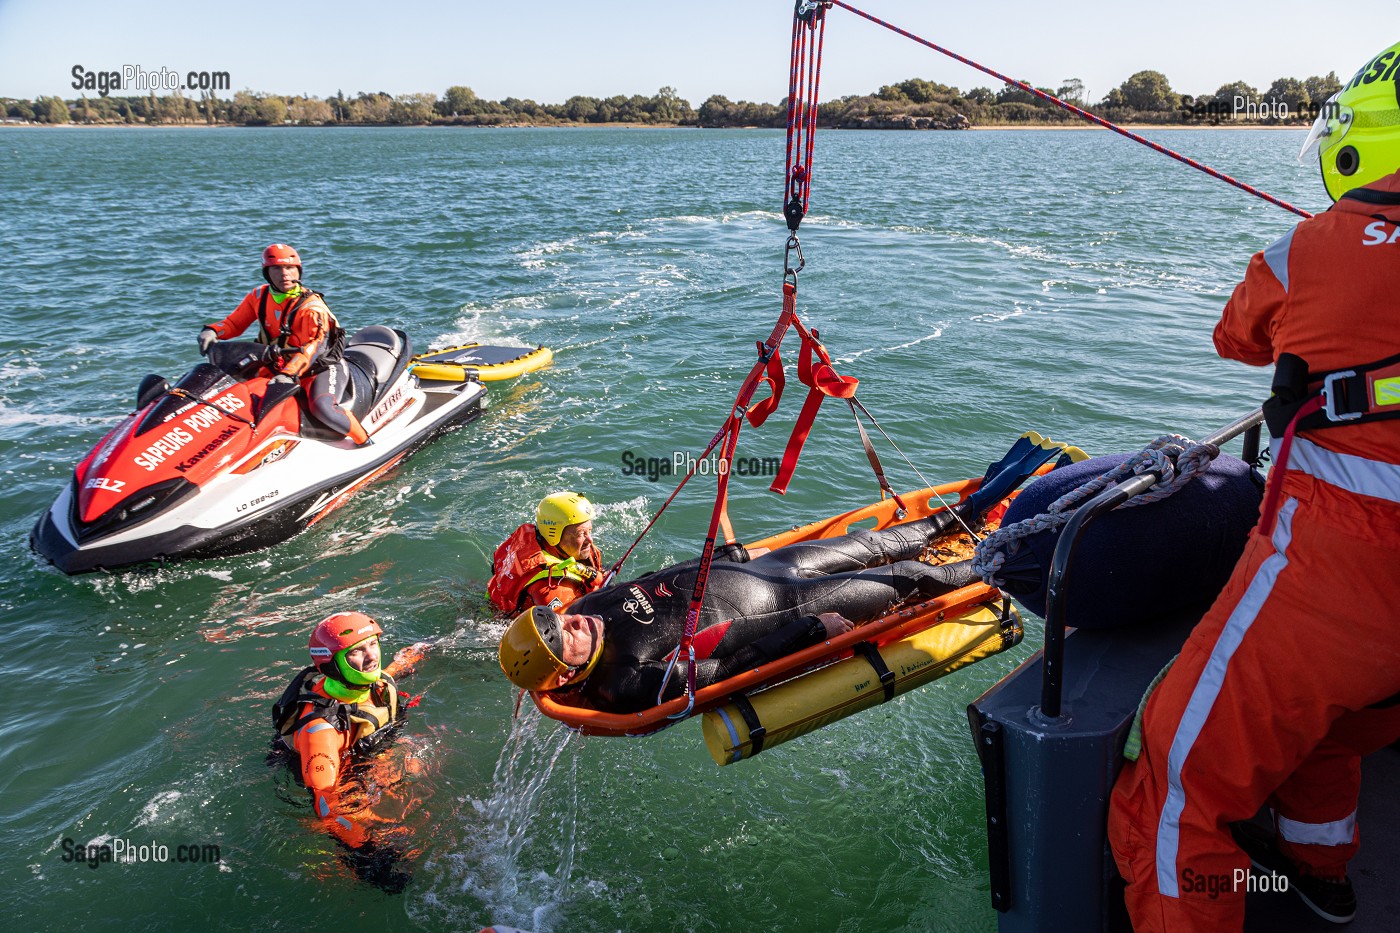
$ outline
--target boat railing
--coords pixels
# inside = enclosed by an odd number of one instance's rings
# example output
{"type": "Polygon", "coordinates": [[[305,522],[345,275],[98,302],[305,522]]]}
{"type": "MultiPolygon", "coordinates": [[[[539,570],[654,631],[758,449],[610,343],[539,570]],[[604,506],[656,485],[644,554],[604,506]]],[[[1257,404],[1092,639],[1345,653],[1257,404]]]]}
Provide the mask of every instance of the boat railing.
{"type": "MultiPolygon", "coordinates": [[[[1066,581],[1080,536],[1086,526],[1096,518],[1154,487],[1163,478],[1159,471],[1147,471],[1110,487],[1077,509],[1066,524],[1054,551],[1047,582],[1040,715],[1049,721],[1061,718],[1064,646],[1066,629],[1066,581]]],[[[1264,419],[1262,410],[1257,409],[1206,437],[1201,443],[1219,446],[1243,434],[1243,458],[1247,463],[1257,460],[1260,447],[1260,427],[1264,419]]]]}

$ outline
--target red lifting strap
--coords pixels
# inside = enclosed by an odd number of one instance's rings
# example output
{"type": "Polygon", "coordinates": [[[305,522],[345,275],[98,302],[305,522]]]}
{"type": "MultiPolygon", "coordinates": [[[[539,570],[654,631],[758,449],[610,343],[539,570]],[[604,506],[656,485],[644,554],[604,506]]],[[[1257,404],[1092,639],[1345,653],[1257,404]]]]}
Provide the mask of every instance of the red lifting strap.
{"type": "MultiPolygon", "coordinates": [[[[769,397],[751,406],[745,417],[754,428],[760,427],[779,405],[785,385],[785,374],[779,351],[775,348],[764,369],[764,374],[757,379],[758,385],[767,384],[770,390],[769,397]]],[[[761,356],[764,351],[765,345],[758,341],[758,349],[761,356]]]]}
{"type": "Polygon", "coordinates": [[[810,331],[794,316],[793,322],[802,341],[802,352],[798,369],[798,380],[809,387],[809,392],[790,436],[778,473],[770,487],[774,493],[785,494],[820,406],[826,397],[853,399],[859,383],[858,378],[841,376],[833,368],[829,354],[818,338],[819,334],[810,331]]]}
{"type": "Polygon", "coordinates": [[[1289,455],[1299,421],[1324,407],[1325,402],[1322,396],[1318,395],[1306,401],[1298,410],[1290,421],[1278,446],[1268,478],[1264,497],[1261,503],[1261,515],[1255,530],[1267,539],[1272,536],[1278,512],[1282,502],[1283,479],[1287,471],[1289,455]]]}

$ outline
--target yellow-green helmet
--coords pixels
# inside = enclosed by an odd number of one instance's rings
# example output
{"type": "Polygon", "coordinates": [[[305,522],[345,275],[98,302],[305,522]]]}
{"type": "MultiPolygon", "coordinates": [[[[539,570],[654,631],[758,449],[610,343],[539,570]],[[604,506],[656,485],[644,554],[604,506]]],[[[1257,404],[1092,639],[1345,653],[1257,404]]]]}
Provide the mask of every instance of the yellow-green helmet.
{"type": "Polygon", "coordinates": [[[1400,169],[1400,85],[1397,81],[1397,70],[1400,66],[1400,43],[1396,43],[1373,58],[1354,75],[1343,88],[1323,105],[1299,156],[1300,161],[1316,147],[1326,190],[1334,201],[1353,189],[1367,185],[1400,169]]]}
{"type": "Polygon", "coordinates": [[[539,503],[536,512],[536,528],[545,541],[552,546],[558,546],[565,530],[568,526],[592,520],[595,516],[595,511],[588,499],[578,493],[566,491],[556,493],[546,497],[539,503]]]}
{"type": "MultiPolygon", "coordinates": [[[[498,649],[499,662],[508,679],[517,686],[531,691],[542,691],[557,688],[560,676],[570,669],[563,659],[563,634],[558,614],[548,607],[534,606],[520,613],[507,629],[498,649]]],[[[589,660],[574,672],[565,685],[580,682],[592,672],[602,655],[602,637],[595,635],[589,660]]]]}

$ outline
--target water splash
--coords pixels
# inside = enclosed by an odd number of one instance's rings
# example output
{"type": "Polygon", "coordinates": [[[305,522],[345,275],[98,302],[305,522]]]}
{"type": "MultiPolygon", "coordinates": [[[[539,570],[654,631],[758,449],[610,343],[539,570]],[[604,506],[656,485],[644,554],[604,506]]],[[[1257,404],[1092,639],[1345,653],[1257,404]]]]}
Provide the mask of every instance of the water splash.
{"type": "Polygon", "coordinates": [[[578,805],[578,754],[571,754],[561,774],[565,787],[551,780],[565,750],[578,747],[573,732],[546,720],[530,702],[523,703],[497,761],[488,794],[481,798],[468,798],[475,821],[464,827],[465,837],[455,851],[447,857],[447,871],[425,898],[428,904],[454,913],[459,893],[479,902],[491,922],[524,925],[539,933],[549,933],[568,899],[576,849],[578,805]]]}

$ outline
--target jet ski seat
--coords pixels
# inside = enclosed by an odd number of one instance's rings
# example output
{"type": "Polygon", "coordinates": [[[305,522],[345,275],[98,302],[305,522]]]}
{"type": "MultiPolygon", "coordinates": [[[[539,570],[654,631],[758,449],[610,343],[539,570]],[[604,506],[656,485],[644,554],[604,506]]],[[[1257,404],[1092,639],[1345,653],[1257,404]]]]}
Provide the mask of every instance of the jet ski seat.
{"type": "Polygon", "coordinates": [[[403,332],[381,325],[371,325],[360,330],[348,340],[344,354],[346,361],[359,368],[371,381],[371,394],[377,395],[380,388],[392,383],[410,355],[408,338],[403,332]]]}
{"type": "MultiPolygon", "coordinates": [[[[410,360],[411,342],[404,332],[381,325],[372,325],[360,330],[347,341],[342,360],[335,364],[339,368],[338,402],[342,408],[352,412],[357,419],[364,419],[388,388],[397,381],[410,360]]],[[[305,405],[304,409],[310,417],[303,419],[302,436],[330,440],[343,437],[343,433],[329,427],[317,416],[313,405],[305,405]]]]}

